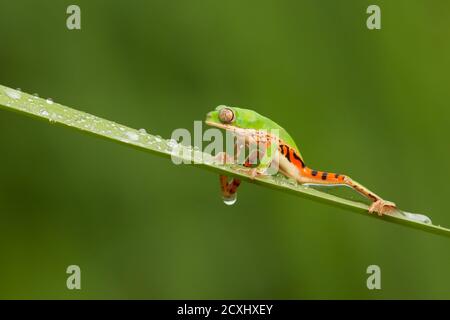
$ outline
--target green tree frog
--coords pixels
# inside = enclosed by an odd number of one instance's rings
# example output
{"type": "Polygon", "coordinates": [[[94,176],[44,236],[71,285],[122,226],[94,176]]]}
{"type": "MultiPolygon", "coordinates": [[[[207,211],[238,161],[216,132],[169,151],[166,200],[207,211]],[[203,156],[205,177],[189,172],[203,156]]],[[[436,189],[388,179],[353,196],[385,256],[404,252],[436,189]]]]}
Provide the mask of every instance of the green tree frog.
{"type": "MultiPolygon", "coordinates": [[[[275,164],[280,173],[302,185],[344,185],[352,188],[372,201],[368,211],[380,215],[389,213],[397,207],[393,202],[387,201],[346,175],[315,170],[306,166],[299,149],[293,139],[285,129],[270,119],[252,110],[225,106],[220,106],[208,113],[205,121],[207,125],[227,130],[244,139],[245,144],[254,143],[265,146],[266,150],[259,150],[255,153],[250,153],[242,167],[247,167],[251,177],[267,174],[267,168],[275,164]],[[260,160],[255,167],[251,165],[256,157],[260,160]],[[276,131],[276,135],[269,132],[276,131]],[[268,153],[269,149],[274,151],[268,153]]],[[[228,176],[220,175],[220,182],[223,198],[230,203],[235,202],[237,190],[241,182],[236,178],[229,180],[228,176]]],[[[235,161],[233,157],[231,161],[224,152],[219,155],[226,162],[235,161]]]]}

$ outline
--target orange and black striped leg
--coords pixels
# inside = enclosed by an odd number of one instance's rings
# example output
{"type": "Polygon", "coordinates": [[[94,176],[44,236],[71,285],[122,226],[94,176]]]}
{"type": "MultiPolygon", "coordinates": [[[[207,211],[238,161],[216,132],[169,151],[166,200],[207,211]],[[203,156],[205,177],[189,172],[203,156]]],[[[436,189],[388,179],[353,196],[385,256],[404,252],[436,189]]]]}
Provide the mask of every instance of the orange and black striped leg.
{"type": "Polygon", "coordinates": [[[370,213],[376,213],[379,215],[387,214],[393,211],[396,207],[395,203],[387,201],[382,198],[359,183],[353,180],[347,176],[333,173],[329,173],[310,169],[308,168],[304,168],[301,178],[303,184],[312,184],[335,185],[346,185],[352,188],[358,192],[372,201],[372,205],[368,208],[370,213]]]}
{"type": "Polygon", "coordinates": [[[220,183],[222,195],[225,203],[226,204],[230,205],[235,203],[237,196],[237,189],[239,186],[241,182],[240,180],[236,178],[232,178],[230,182],[228,177],[224,175],[220,175],[220,183]]]}

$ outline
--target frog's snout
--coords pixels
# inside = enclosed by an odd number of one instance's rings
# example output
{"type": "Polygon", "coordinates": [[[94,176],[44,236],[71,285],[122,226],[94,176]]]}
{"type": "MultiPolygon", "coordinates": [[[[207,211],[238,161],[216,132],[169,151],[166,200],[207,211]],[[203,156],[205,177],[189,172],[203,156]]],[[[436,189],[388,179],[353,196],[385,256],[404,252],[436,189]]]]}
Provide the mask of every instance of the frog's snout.
{"type": "Polygon", "coordinates": [[[207,122],[211,120],[212,112],[208,112],[206,115],[205,122],[207,122]]]}
{"type": "Polygon", "coordinates": [[[206,116],[205,122],[209,125],[214,126],[215,124],[219,124],[220,122],[218,114],[218,113],[219,112],[214,110],[207,113],[206,116]]]}
{"type": "Polygon", "coordinates": [[[217,112],[215,111],[211,111],[207,113],[206,116],[205,122],[218,122],[216,121],[217,119],[217,112]]]}

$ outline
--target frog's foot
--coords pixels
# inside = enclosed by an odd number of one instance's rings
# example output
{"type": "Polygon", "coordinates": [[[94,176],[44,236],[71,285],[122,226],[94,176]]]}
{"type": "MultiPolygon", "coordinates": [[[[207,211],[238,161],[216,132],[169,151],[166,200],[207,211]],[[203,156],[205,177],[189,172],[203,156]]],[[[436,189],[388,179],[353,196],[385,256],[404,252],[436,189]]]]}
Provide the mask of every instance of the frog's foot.
{"type": "Polygon", "coordinates": [[[219,165],[234,164],[235,162],[235,161],[234,157],[231,156],[225,152],[219,152],[214,158],[214,163],[219,165]]]}
{"type": "Polygon", "coordinates": [[[240,169],[239,171],[245,174],[251,179],[253,180],[261,176],[267,176],[267,169],[265,168],[247,168],[243,169],[240,169]]]}
{"type": "Polygon", "coordinates": [[[396,207],[395,203],[381,199],[377,200],[378,201],[373,202],[369,208],[369,213],[376,213],[380,216],[387,214],[392,213],[396,207]]]}

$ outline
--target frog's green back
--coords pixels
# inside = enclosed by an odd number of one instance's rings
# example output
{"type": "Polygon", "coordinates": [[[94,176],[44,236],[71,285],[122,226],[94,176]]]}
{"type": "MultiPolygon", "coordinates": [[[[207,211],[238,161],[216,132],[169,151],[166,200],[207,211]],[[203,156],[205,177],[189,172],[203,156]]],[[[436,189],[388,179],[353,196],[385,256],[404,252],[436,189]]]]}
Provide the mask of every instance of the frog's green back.
{"type": "Polygon", "coordinates": [[[294,148],[300,156],[302,158],[300,151],[293,139],[285,129],[278,124],[272,120],[250,109],[238,108],[233,107],[233,109],[236,114],[236,119],[234,125],[242,128],[261,129],[269,130],[274,129],[279,129],[279,137],[286,143],[290,146],[294,148]]]}

